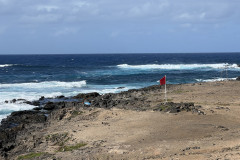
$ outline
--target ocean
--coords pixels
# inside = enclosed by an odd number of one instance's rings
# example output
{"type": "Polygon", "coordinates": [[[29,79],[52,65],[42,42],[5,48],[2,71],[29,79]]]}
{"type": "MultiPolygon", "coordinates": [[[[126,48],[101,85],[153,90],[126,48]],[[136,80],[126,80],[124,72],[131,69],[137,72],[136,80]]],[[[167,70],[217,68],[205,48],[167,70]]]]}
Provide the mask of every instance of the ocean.
{"type": "Polygon", "coordinates": [[[210,54],[204,53],[183,54],[83,54],[61,55],[0,55],[0,120],[14,111],[30,109],[34,107],[20,102],[14,103],[4,103],[13,99],[19,99],[34,100],[38,99],[42,96],[49,97],[54,97],[62,95],[67,96],[72,96],[79,93],[98,92],[102,94],[107,93],[112,93],[159,84],[159,80],[165,75],[167,75],[167,84],[191,83],[202,82],[217,81],[229,79],[236,79],[240,74],[240,67],[237,66],[240,64],[240,53],[214,53],[210,54]]]}

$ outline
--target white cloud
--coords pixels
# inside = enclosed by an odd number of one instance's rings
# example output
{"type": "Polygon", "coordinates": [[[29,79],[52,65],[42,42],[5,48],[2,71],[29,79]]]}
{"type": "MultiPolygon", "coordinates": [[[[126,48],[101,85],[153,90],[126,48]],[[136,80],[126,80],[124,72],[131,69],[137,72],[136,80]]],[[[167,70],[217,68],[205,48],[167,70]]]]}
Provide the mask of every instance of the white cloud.
{"type": "Polygon", "coordinates": [[[77,7],[80,8],[88,6],[90,6],[90,3],[89,3],[85,1],[75,1],[77,2],[73,2],[72,4],[77,7]]]}
{"type": "Polygon", "coordinates": [[[119,31],[115,31],[111,33],[110,36],[110,37],[114,37],[112,38],[119,36],[120,34],[120,32],[119,31]]]}
{"type": "Polygon", "coordinates": [[[190,23],[186,23],[179,25],[184,28],[188,28],[192,27],[192,24],[190,23]]]}
{"type": "Polygon", "coordinates": [[[78,32],[78,29],[74,28],[65,28],[57,30],[54,34],[54,36],[60,36],[64,35],[73,34],[78,32]]]}
{"type": "Polygon", "coordinates": [[[206,13],[204,12],[200,14],[199,17],[200,19],[204,19],[206,15],[206,13]]]}
{"type": "Polygon", "coordinates": [[[157,15],[159,16],[169,5],[170,4],[166,1],[147,1],[147,2],[134,6],[130,9],[128,14],[133,17],[144,16],[157,16],[157,15]]]}
{"type": "Polygon", "coordinates": [[[184,13],[182,14],[178,16],[177,15],[177,19],[187,19],[188,20],[193,18],[193,16],[188,13],[184,13]]]}
{"type": "Polygon", "coordinates": [[[181,21],[195,21],[204,20],[206,16],[206,13],[204,12],[200,13],[192,13],[194,14],[187,13],[183,13],[175,17],[177,18],[174,19],[181,21]]]}
{"type": "Polygon", "coordinates": [[[72,0],[66,1],[62,0],[36,1],[24,0],[20,1],[14,0],[0,0],[0,3],[8,3],[7,7],[3,5],[0,5],[0,13],[1,23],[18,26],[18,22],[30,24],[40,24],[38,25],[53,23],[66,26],[74,23],[76,25],[88,24],[109,23],[114,23],[119,24],[136,22],[140,24],[150,23],[159,24],[175,24],[173,25],[192,24],[225,23],[229,21],[236,21],[240,22],[240,12],[237,7],[240,5],[240,0],[203,0],[199,1],[185,0],[116,0],[72,0]],[[3,15],[6,20],[2,20],[3,15]]]}
{"type": "Polygon", "coordinates": [[[42,11],[51,12],[59,9],[59,7],[58,6],[44,5],[40,5],[36,7],[38,11],[42,11]]]}
{"type": "Polygon", "coordinates": [[[38,14],[40,15],[32,16],[25,15],[20,18],[20,22],[29,23],[48,23],[59,22],[62,17],[62,15],[54,14],[38,14]]]}

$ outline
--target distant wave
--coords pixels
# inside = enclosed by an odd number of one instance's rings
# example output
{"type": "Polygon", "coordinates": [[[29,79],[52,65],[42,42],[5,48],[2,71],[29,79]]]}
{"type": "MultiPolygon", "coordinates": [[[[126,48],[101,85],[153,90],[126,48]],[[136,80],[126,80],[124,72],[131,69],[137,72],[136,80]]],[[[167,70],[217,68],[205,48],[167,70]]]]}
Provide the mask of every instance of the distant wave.
{"type": "Polygon", "coordinates": [[[98,86],[101,88],[97,88],[99,87],[93,85],[91,90],[91,88],[86,89],[81,91],[81,93],[84,93],[97,92],[101,94],[112,93],[117,93],[122,91],[126,91],[130,89],[136,89],[136,87],[132,86],[125,87],[119,88],[121,86],[120,84],[119,87],[115,87],[110,85],[111,86],[98,86]]]}
{"type": "Polygon", "coordinates": [[[201,82],[211,82],[222,81],[231,80],[235,80],[238,78],[216,78],[212,79],[205,79],[207,80],[200,79],[196,79],[196,81],[201,82]]]}
{"type": "Polygon", "coordinates": [[[9,67],[15,65],[13,64],[0,64],[0,68],[5,67],[9,67]]]}
{"type": "Polygon", "coordinates": [[[20,87],[35,88],[48,88],[57,87],[74,88],[78,88],[82,87],[86,85],[86,81],[84,80],[85,81],[72,82],[68,82],[52,81],[48,81],[36,83],[37,82],[27,83],[23,83],[7,84],[0,84],[0,88],[16,87],[20,87]]]}
{"type": "MultiPolygon", "coordinates": [[[[0,64],[0,68],[7,67],[15,66],[25,68],[23,67],[30,68],[43,68],[52,67],[48,65],[36,65],[22,64],[0,64]]],[[[58,66],[60,67],[64,67],[65,68],[64,64],[63,66],[58,66]]]]}
{"type": "Polygon", "coordinates": [[[162,69],[171,70],[175,69],[175,70],[198,69],[205,68],[222,69],[226,69],[224,68],[232,69],[236,69],[236,68],[240,69],[237,64],[219,63],[215,64],[153,64],[139,65],[135,65],[121,64],[116,66],[123,69],[156,69],[162,69]]]}

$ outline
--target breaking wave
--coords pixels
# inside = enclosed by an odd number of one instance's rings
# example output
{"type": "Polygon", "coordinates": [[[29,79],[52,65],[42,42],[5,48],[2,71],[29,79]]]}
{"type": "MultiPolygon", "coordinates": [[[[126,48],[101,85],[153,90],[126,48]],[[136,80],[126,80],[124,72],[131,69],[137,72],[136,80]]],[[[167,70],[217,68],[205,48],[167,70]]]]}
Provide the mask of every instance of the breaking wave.
{"type": "Polygon", "coordinates": [[[236,64],[220,63],[216,63],[218,64],[155,64],[137,65],[133,65],[123,64],[117,65],[118,68],[125,69],[157,69],[174,70],[185,70],[190,69],[188,70],[195,69],[203,69],[207,68],[218,69],[240,69],[240,67],[236,64]]]}
{"type": "Polygon", "coordinates": [[[79,91],[82,87],[86,86],[86,81],[71,82],[49,81],[45,81],[47,82],[33,83],[26,83],[0,84],[0,121],[12,112],[15,111],[24,110],[28,110],[34,108],[35,106],[30,105],[20,102],[22,101],[17,101],[16,103],[12,103],[10,102],[6,103],[5,101],[10,101],[13,99],[25,99],[30,101],[39,99],[42,96],[49,97],[54,97],[62,95],[68,96],[72,96],[73,91],[79,91]]]}
{"type": "Polygon", "coordinates": [[[13,64],[0,64],[0,68],[5,67],[9,67],[15,65],[13,64]]]}
{"type": "Polygon", "coordinates": [[[196,79],[196,81],[201,82],[210,82],[223,81],[231,80],[235,80],[238,78],[216,78],[212,79],[205,79],[207,80],[200,79],[196,79]]]}
{"type": "Polygon", "coordinates": [[[0,88],[19,87],[18,88],[24,87],[25,89],[25,87],[30,88],[53,88],[57,87],[74,88],[80,88],[86,85],[86,81],[70,82],[51,81],[44,81],[46,82],[34,83],[23,83],[7,84],[0,84],[0,88]]]}
{"type": "Polygon", "coordinates": [[[20,103],[5,103],[1,102],[0,105],[0,121],[4,118],[6,118],[10,113],[14,111],[27,110],[31,109],[37,106],[28,105],[30,104],[20,103]]]}

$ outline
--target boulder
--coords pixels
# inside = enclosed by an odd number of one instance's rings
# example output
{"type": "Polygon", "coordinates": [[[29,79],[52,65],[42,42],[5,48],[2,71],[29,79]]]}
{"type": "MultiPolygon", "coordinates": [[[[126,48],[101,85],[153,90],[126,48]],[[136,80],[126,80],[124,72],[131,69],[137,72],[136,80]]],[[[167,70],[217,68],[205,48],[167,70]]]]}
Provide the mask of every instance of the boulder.
{"type": "Polygon", "coordinates": [[[14,99],[10,101],[10,103],[14,103],[18,100],[14,99]]]}
{"type": "Polygon", "coordinates": [[[37,107],[33,108],[33,110],[39,111],[43,109],[43,107],[37,107]]]}
{"type": "MultiPolygon", "coordinates": [[[[44,124],[45,121],[46,123],[47,118],[44,114],[44,113],[37,111],[18,111],[16,112],[12,112],[12,114],[5,119],[2,120],[0,127],[0,157],[5,157],[5,159],[10,159],[12,158],[8,158],[8,156],[12,150],[20,145],[22,145],[22,137],[29,135],[30,135],[32,130],[36,129],[36,127],[32,125],[40,126],[44,124]]],[[[23,147],[23,152],[25,151],[23,147]]]]}
{"type": "Polygon", "coordinates": [[[93,93],[81,94],[83,93],[76,95],[78,96],[74,96],[73,98],[80,99],[92,99],[97,97],[101,95],[100,94],[96,92],[91,92],[93,93]]]}
{"type": "Polygon", "coordinates": [[[5,119],[3,119],[1,123],[1,127],[6,128],[12,128],[19,125],[20,124],[37,123],[42,123],[46,121],[46,117],[43,112],[30,110],[26,110],[24,111],[20,111],[12,112],[10,116],[9,116],[5,119]]]}
{"type": "Polygon", "coordinates": [[[119,87],[116,89],[124,89],[126,87],[119,87]]]}
{"type": "Polygon", "coordinates": [[[44,100],[46,98],[43,96],[42,95],[40,99],[39,97],[39,100],[44,100]]]}
{"type": "Polygon", "coordinates": [[[45,110],[52,110],[56,108],[56,104],[52,102],[48,102],[43,108],[45,110]]]}
{"type": "Polygon", "coordinates": [[[63,95],[59,96],[55,97],[58,99],[66,98],[65,97],[64,95],[63,95]]]}
{"type": "Polygon", "coordinates": [[[240,81],[240,75],[239,78],[238,76],[236,80],[239,81],[240,81]]]}

